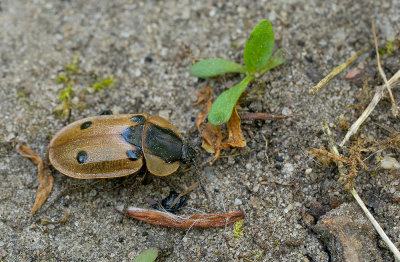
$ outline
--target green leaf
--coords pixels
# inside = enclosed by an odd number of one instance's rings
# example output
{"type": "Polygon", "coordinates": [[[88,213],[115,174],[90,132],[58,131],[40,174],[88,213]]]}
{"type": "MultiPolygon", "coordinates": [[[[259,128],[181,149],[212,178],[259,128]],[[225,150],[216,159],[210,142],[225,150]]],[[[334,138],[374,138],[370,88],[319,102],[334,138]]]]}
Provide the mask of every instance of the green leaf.
{"type": "Polygon", "coordinates": [[[254,78],[254,76],[247,75],[240,83],[225,91],[216,99],[211,108],[208,114],[208,118],[209,122],[213,125],[218,125],[226,122],[230,119],[233,109],[233,108],[240,96],[243,92],[247,86],[254,78]]]}
{"type": "Polygon", "coordinates": [[[271,55],[274,47],[274,35],[272,26],[268,20],[261,20],[256,26],[251,33],[249,38],[246,43],[244,53],[244,61],[247,68],[250,73],[254,73],[264,66],[267,62],[271,55]]]}
{"type": "Polygon", "coordinates": [[[154,262],[157,257],[159,252],[157,248],[149,248],[141,253],[135,258],[134,262],[154,262]]]}
{"type": "Polygon", "coordinates": [[[191,75],[204,78],[208,77],[212,77],[227,73],[244,73],[246,72],[243,66],[237,63],[219,58],[210,58],[198,62],[191,67],[190,70],[191,75]]]}
{"type": "Polygon", "coordinates": [[[278,49],[267,62],[258,72],[260,73],[260,75],[271,69],[280,65],[285,62],[286,59],[287,61],[288,55],[287,51],[283,48],[280,49],[278,49]]]}

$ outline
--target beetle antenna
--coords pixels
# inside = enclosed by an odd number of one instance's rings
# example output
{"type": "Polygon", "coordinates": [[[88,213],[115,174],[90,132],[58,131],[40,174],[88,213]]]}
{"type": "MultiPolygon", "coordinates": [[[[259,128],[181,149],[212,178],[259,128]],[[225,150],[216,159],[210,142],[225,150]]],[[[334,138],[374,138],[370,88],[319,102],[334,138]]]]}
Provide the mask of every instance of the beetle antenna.
{"type": "Polygon", "coordinates": [[[195,159],[192,159],[193,165],[194,163],[196,175],[199,182],[200,186],[206,197],[208,200],[208,195],[203,184],[202,185],[200,174],[198,165],[195,159]]]}
{"type": "Polygon", "coordinates": [[[201,138],[202,132],[204,131],[205,127],[208,122],[208,118],[206,117],[202,124],[200,128],[198,140],[195,144],[196,148],[200,147],[202,139],[201,138]]]}

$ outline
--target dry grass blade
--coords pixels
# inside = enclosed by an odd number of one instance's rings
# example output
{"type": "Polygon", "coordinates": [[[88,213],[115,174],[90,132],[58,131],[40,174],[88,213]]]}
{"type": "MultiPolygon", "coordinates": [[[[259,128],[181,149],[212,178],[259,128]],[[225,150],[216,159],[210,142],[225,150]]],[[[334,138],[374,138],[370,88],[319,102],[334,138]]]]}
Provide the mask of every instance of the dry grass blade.
{"type": "Polygon", "coordinates": [[[309,94],[315,95],[324,86],[331,80],[340,73],[362,54],[367,51],[369,46],[368,45],[364,47],[354,55],[347,60],[342,64],[333,69],[331,72],[316,85],[313,87],[309,89],[309,94]]]}
{"type": "Polygon", "coordinates": [[[349,192],[351,192],[353,196],[364,212],[377,231],[380,236],[387,245],[395,257],[396,261],[400,261],[400,253],[399,251],[383,230],[382,228],[369,211],[363,202],[354,188],[349,192]]]}
{"type": "Polygon", "coordinates": [[[376,53],[377,62],[378,70],[384,81],[386,87],[388,91],[392,104],[392,113],[394,117],[397,117],[398,113],[398,110],[397,105],[390,88],[390,84],[388,82],[385,74],[383,70],[381,65],[379,52],[376,34],[375,28],[375,24],[376,23],[372,22],[372,31],[374,38],[375,47],[376,53]]]}
{"type": "MultiPolygon", "coordinates": [[[[383,86],[378,86],[376,89],[375,94],[367,108],[366,108],[362,114],[353,124],[350,128],[342,142],[341,141],[340,146],[343,146],[349,139],[352,135],[356,133],[363,122],[367,119],[371,112],[372,112],[383,96],[386,85],[381,85],[383,86]]],[[[388,82],[389,85],[393,85],[400,77],[400,70],[399,70],[392,77],[388,82]]],[[[394,86],[392,87],[396,87],[398,86],[394,86]]]]}

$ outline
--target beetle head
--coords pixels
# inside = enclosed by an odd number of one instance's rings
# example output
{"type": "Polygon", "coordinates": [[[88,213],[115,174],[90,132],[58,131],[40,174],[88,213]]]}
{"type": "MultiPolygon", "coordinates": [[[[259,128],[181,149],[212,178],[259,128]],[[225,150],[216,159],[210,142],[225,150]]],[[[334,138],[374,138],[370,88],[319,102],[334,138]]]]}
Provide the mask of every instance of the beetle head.
{"type": "Polygon", "coordinates": [[[195,160],[197,153],[195,149],[186,141],[183,143],[182,150],[182,154],[181,159],[183,163],[186,163],[191,162],[194,160],[195,160]]]}

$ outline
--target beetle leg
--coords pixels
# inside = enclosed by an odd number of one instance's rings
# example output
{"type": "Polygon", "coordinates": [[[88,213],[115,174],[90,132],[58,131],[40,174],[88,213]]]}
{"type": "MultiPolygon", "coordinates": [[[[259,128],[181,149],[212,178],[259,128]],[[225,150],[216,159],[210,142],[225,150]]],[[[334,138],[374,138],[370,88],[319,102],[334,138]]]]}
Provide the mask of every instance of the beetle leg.
{"type": "Polygon", "coordinates": [[[201,183],[201,179],[198,165],[195,159],[193,157],[192,161],[195,167],[195,172],[201,188],[205,195],[208,200],[208,195],[202,182],[201,183]]]}
{"type": "Polygon", "coordinates": [[[200,128],[199,134],[199,138],[198,136],[196,143],[195,141],[194,146],[195,148],[199,148],[201,146],[202,140],[201,135],[202,137],[202,132],[204,131],[205,127],[208,122],[208,118],[206,117],[203,122],[200,128]]]}

